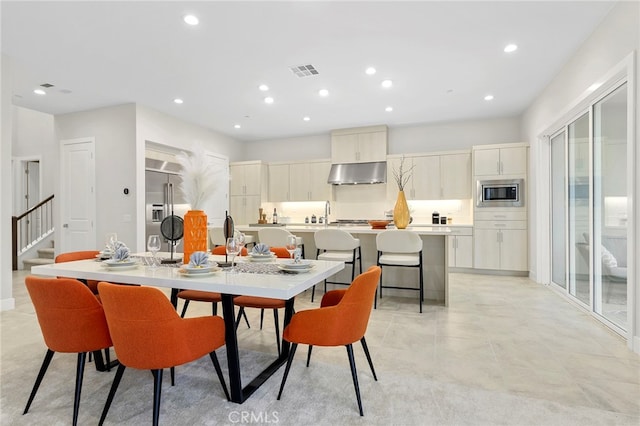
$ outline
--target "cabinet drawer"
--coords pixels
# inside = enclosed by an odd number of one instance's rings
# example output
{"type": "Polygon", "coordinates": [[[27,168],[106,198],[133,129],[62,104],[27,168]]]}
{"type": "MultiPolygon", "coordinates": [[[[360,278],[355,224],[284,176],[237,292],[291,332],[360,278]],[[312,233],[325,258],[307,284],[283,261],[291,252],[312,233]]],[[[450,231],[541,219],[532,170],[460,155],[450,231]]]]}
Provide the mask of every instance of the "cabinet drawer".
{"type": "Polygon", "coordinates": [[[525,210],[505,211],[488,211],[474,210],[474,219],[484,221],[527,221],[527,213],[525,210]]]}
{"type": "Polygon", "coordinates": [[[473,228],[471,227],[451,227],[451,235],[460,236],[472,236],[473,234],[473,228]]]}
{"type": "Polygon", "coordinates": [[[478,229],[520,229],[524,230],[527,229],[527,221],[514,221],[516,220],[508,221],[495,221],[487,220],[485,221],[476,221],[474,227],[478,229]]]}

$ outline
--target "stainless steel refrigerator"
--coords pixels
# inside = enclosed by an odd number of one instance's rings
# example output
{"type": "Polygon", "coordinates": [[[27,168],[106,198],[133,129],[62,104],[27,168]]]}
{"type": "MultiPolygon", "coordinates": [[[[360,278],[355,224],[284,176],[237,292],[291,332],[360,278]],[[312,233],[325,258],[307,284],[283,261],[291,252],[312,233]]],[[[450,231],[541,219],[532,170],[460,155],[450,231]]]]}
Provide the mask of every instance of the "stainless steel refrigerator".
{"type": "MultiPolygon", "coordinates": [[[[185,214],[190,208],[189,204],[185,203],[182,193],[179,188],[181,180],[181,176],[169,169],[165,170],[157,168],[162,165],[155,165],[153,160],[147,159],[147,165],[145,173],[146,201],[146,227],[145,246],[149,236],[154,234],[161,236],[162,245],[161,252],[170,252],[169,242],[162,235],[160,228],[163,219],[173,214],[183,218],[185,214]]],[[[178,243],[175,247],[175,251],[180,252],[182,251],[178,243]]]]}

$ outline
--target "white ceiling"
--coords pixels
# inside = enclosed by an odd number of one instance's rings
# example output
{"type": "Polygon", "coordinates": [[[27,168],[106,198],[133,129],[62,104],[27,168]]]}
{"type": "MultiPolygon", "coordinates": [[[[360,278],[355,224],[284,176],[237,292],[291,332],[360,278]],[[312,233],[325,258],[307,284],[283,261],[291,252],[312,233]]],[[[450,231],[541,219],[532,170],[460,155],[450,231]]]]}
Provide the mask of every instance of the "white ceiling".
{"type": "Polygon", "coordinates": [[[446,121],[518,116],[527,108],[609,11],[615,2],[573,1],[521,2],[517,1],[363,2],[202,2],[20,2],[2,1],[2,53],[11,57],[16,70],[13,80],[13,104],[53,114],[58,114],[132,102],[139,103],[242,140],[259,140],[325,133],[332,129],[378,124],[393,126],[446,121]],[[317,68],[319,75],[299,79],[288,67],[309,63],[317,68]],[[260,83],[268,84],[275,102],[268,106],[262,101],[266,95],[257,88],[260,83]],[[197,14],[201,25],[189,28],[181,19],[185,13],[197,14]],[[34,95],[33,89],[46,82],[54,85],[45,96],[34,95]],[[515,43],[520,47],[513,55],[502,52],[507,43],[515,43]],[[381,89],[380,82],[388,77],[395,83],[391,89],[381,89]],[[316,94],[321,87],[330,90],[330,96],[322,99],[316,94]],[[373,77],[363,73],[369,65],[379,70],[373,77]],[[184,98],[184,105],[173,104],[175,97],[184,98]],[[492,102],[483,99],[488,93],[496,96],[492,102]],[[393,106],[393,112],[384,112],[385,106],[393,106]]]}

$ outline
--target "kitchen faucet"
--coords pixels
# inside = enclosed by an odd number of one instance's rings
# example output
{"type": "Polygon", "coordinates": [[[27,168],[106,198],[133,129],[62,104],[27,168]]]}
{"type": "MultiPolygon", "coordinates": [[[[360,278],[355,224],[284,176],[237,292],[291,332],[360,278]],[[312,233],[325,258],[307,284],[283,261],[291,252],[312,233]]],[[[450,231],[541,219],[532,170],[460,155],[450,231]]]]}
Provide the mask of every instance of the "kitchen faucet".
{"type": "Polygon", "coordinates": [[[327,227],[329,222],[330,207],[330,202],[327,200],[325,204],[324,221],[325,227],[327,227]]]}

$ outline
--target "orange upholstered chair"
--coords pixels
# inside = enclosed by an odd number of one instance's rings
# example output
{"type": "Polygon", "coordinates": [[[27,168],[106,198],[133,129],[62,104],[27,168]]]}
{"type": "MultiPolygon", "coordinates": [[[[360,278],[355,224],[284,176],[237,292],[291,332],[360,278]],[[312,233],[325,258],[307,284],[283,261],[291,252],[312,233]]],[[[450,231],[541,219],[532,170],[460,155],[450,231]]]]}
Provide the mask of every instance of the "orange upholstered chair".
{"type": "MultiPolygon", "coordinates": [[[[225,255],[226,253],[226,247],[224,246],[216,246],[211,250],[213,255],[225,255]]],[[[247,247],[243,247],[241,251],[240,257],[241,256],[247,256],[248,252],[246,248],[247,247]]]]}
{"type": "Polygon", "coordinates": [[[289,325],[284,329],[283,337],[291,346],[278,397],[280,400],[295,353],[298,344],[304,344],[320,346],[346,346],[348,356],[360,414],[362,416],[363,412],[352,345],[355,341],[361,341],[375,380],[377,379],[364,337],[373,305],[377,285],[382,268],[373,265],[364,273],[356,277],[348,289],[335,293],[330,291],[326,295],[325,306],[317,309],[302,311],[294,314],[289,325]],[[337,301],[335,305],[331,304],[337,301]]]}
{"type": "MultiPolygon", "coordinates": [[[[245,308],[257,308],[261,309],[260,324],[260,329],[262,329],[264,314],[264,309],[272,309],[273,311],[278,353],[279,355],[281,351],[281,347],[279,327],[279,320],[278,309],[285,308],[285,301],[281,299],[270,298],[250,296],[239,296],[234,298],[234,304],[240,307],[236,320],[236,329],[240,321],[242,315],[245,315],[245,308]]],[[[279,258],[290,258],[290,254],[285,247],[271,247],[270,251],[274,253],[279,258]]]]}
{"type": "MultiPolygon", "coordinates": [[[[54,262],[59,263],[74,261],[78,260],[95,259],[101,252],[94,250],[89,250],[87,251],[78,251],[72,252],[62,253],[55,257],[54,262]]],[[[86,280],[86,284],[94,294],[98,294],[97,286],[98,282],[94,280],[86,280]]],[[[81,281],[85,282],[84,280],[81,281]]]]}
{"type": "Polygon", "coordinates": [[[76,380],[73,413],[73,425],[77,423],[83,375],[87,352],[94,352],[96,365],[99,370],[106,370],[102,359],[101,350],[110,347],[112,343],[102,305],[85,284],[74,279],[64,278],[44,278],[29,276],[24,280],[34,306],[43,336],[48,349],[29,398],[23,414],[27,413],[55,352],[72,353],[78,353],[77,361],[76,380]]]}
{"type": "Polygon", "coordinates": [[[126,367],[151,370],[154,377],[153,424],[157,426],[159,419],[162,378],[163,370],[190,362],[208,354],[212,361],[225,395],[229,400],[229,395],[215,351],[225,344],[225,328],[222,318],[214,316],[191,318],[184,319],[179,317],[167,297],[159,289],[142,286],[124,286],[101,282],[98,286],[114,346],[120,362],[99,423],[104,421],[126,367]]]}

